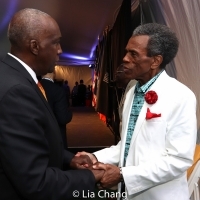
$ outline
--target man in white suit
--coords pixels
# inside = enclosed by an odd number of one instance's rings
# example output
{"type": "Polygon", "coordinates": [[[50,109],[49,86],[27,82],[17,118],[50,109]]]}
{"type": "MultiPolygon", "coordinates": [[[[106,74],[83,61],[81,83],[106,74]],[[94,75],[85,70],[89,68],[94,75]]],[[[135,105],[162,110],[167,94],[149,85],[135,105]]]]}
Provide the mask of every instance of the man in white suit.
{"type": "Polygon", "coordinates": [[[102,188],[110,188],[117,184],[120,191],[121,183],[125,182],[125,191],[127,195],[127,199],[142,200],[189,200],[189,195],[186,174],[188,168],[192,165],[197,133],[196,126],[196,98],[192,91],[184,85],[173,78],[169,77],[165,71],[165,67],[175,56],[178,50],[178,40],[173,32],[166,26],[153,23],[138,26],[134,31],[132,36],[129,40],[126,49],[127,53],[123,59],[124,73],[127,77],[137,80],[137,84],[132,86],[127,93],[123,108],[121,140],[116,146],[112,146],[89,155],[94,163],[98,161],[106,164],[96,164],[93,168],[103,168],[107,170],[100,182],[102,188]]]}

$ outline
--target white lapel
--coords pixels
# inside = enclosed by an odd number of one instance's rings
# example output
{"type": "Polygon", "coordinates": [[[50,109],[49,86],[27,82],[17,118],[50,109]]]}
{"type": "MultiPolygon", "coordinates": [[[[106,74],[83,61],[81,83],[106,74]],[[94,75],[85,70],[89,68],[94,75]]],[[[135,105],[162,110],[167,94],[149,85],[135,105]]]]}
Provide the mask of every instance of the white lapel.
{"type": "MultiPolygon", "coordinates": [[[[138,117],[132,137],[131,142],[131,146],[134,143],[136,138],[139,133],[143,123],[144,123],[146,116],[147,108],[151,108],[150,109],[156,106],[156,104],[152,104],[152,105],[149,104],[145,101],[143,106],[138,117]]],[[[150,90],[154,90],[159,96],[161,90],[162,92],[163,90],[163,84],[167,84],[167,81],[169,77],[166,73],[167,72],[163,71],[158,78],[152,85],[149,89],[150,90]]],[[[126,125],[127,123],[126,130],[125,128],[126,132],[127,132],[129,116],[130,116],[130,112],[131,110],[130,105],[132,105],[132,103],[130,104],[125,104],[126,109],[128,110],[127,106],[128,108],[129,106],[129,112],[127,116],[127,120],[126,125]]],[[[133,96],[132,98],[130,101],[134,102],[133,101],[133,96]]],[[[124,135],[126,135],[125,133],[124,135]]],[[[133,91],[134,93],[134,90],[133,91]]],[[[126,138],[125,139],[126,141],[126,138]]]]}
{"type": "Polygon", "coordinates": [[[126,140],[128,124],[128,122],[131,110],[133,100],[134,96],[135,84],[135,82],[133,82],[127,86],[128,87],[126,90],[127,92],[124,97],[124,102],[122,114],[122,123],[121,140],[121,146],[120,157],[120,161],[119,166],[123,166],[124,158],[124,152],[126,140]]]}

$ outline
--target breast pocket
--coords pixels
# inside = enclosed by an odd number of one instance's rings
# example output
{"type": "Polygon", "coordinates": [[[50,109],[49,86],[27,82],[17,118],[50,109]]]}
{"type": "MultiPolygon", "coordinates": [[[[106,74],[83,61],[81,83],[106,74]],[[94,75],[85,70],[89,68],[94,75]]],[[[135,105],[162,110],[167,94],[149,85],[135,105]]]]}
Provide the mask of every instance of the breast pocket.
{"type": "Polygon", "coordinates": [[[146,120],[143,125],[141,131],[141,135],[143,135],[144,139],[145,139],[150,142],[154,144],[155,145],[159,145],[157,146],[164,145],[165,143],[165,139],[167,127],[167,123],[165,121],[160,118],[158,119],[154,119],[146,120]]]}

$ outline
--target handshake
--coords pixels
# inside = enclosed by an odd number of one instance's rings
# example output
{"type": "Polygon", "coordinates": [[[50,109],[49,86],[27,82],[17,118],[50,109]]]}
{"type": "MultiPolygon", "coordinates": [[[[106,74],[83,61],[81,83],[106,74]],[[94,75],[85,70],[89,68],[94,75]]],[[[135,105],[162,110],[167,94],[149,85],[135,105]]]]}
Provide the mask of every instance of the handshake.
{"type": "Polygon", "coordinates": [[[98,161],[94,154],[89,153],[85,152],[78,152],[74,157],[71,162],[70,165],[71,168],[76,169],[90,169],[93,174],[95,178],[97,185],[99,189],[106,188],[112,188],[112,187],[117,185],[122,179],[122,175],[119,167],[110,164],[106,164],[99,162],[98,161]]]}

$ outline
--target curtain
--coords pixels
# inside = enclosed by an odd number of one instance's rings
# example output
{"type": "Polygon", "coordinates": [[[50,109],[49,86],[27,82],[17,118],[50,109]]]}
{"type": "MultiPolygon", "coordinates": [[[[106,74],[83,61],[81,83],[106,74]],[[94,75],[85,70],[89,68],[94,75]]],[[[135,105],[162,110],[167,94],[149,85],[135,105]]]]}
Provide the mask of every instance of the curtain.
{"type": "Polygon", "coordinates": [[[109,118],[110,116],[110,110],[111,106],[109,104],[109,93],[109,81],[110,83],[109,74],[109,69],[111,65],[110,54],[110,37],[111,37],[107,29],[104,33],[103,38],[100,45],[99,46],[99,52],[101,56],[99,59],[99,62],[97,66],[98,70],[99,71],[97,71],[99,79],[98,77],[97,94],[97,100],[96,111],[104,115],[109,118]]]}
{"type": "Polygon", "coordinates": [[[112,129],[115,134],[119,135],[119,127],[118,106],[120,99],[120,91],[116,88],[115,77],[115,73],[117,68],[122,62],[122,60],[125,54],[125,48],[134,28],[139,25],[140,21],[139,12],[137,9],[137,15],[131,14],[131,0],[124,0],[121,6],[115,22],[112,28],[107,27],[106,31],[102,39],[100,40],[96,50],[96,64],[95,75],[97,75],[97,103],[96,110],[106,116],[107,125],[112,129]],[[134,16],[134,19],[131,18],[134,16]]]}
{"type": "MultiPolygon", "coordinates": [[[[148,0],[140,0],[141,19],[141,24],[156,22],[156,23],[165,24],[166,26],[166,22],[164,17],[162,13],[162,10],[160,9],[158,4],[161,2],[153,0],[146,1],[148,0]]],[[[166,68],[166,72],[172,77],[177,78],[177,73],[174,61],[173,61],[167,65],[166,68]]]]}

